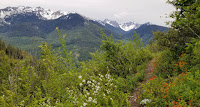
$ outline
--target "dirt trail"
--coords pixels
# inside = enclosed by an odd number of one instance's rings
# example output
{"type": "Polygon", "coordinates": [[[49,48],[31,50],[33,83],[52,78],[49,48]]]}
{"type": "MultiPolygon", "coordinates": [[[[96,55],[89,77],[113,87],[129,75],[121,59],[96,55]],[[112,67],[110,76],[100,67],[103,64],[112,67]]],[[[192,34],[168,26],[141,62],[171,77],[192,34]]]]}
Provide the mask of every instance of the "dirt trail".
{"type": "MultiPolygon", "coordinates": [[[[143,81],[139,84],[146,84],[148,81],[148,79],[149,81],[152,76],[151,74],[153,69],[153,63],[154,59],[150,61],[147,65],[145,72],[145,77],[144,81],[143,81]]],[[[139,96],[139,94],[138,90],[140,86],[138,86],[134,91],[132,94],[131,98],[129,99],[131,104],[131,107],[140,107],[140,105],[138,101],[137,100],[139,96]]]]}

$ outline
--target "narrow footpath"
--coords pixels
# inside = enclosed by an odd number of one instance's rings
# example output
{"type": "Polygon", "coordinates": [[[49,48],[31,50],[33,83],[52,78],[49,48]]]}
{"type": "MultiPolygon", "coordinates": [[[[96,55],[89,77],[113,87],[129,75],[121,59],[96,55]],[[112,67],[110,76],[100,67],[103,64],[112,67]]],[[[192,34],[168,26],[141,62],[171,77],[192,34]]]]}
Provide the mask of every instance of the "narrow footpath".
{"type": "Polygon", "coordinates": [[[139,96],[139,91],[138,91],[140,87],[140,85],[144,84],[145,84],[149,81],[152,76],[151,74],[153,69],[153,65],[154,59],[152,59],[147,65],[145,72],[145,76],[144,81],[143,81],[140,83],[138,84],[140,84],[134,91],[132,94],[131,98],[129,99],[131,104],[131,107],[140,107],[139,101],[137,100],[139,96]]]}

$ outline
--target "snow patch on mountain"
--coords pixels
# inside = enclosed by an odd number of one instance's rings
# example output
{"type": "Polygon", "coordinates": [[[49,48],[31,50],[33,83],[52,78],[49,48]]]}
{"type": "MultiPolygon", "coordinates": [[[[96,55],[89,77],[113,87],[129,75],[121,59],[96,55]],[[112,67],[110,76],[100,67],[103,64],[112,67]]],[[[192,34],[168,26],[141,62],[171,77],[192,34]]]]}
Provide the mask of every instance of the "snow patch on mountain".
{"type": "MultiPolygon", "coordinates": [[[[52,11],[48,9],[45,9],[41,7],[30,7],[21,6],[17,7],[9,7],[2,9],[0,9],[0,26],[5,25],[3,24],[8,24],[10,23],[5,21],[7,17],[14,16],[20,14],[28,14],[32,13],[39,17],[40,19],[45,20],[52,20],[60,18],[64,19],[68,19],[72,18],[68,15],[70,14],[74,14],[72,13],[76,14],[76,12],[70,12],[70,13],[59,11],[52,11]]],[[[106,26],[106,24],[107,24],[116,28],[119,28],[125,31],[129,31],[129,30],[138,28],[141,25],[135,22],[129,22],[121,24],[118,23],[118,22],[107,19],[103,20],[105,21],[98,21],[94,20],[92,21],[95,21],[101,24],[102,25],[106,26]]],[[[84,19],[88,20],[93,20],[91,19],[89,18],[82,15],[81,15],[84,19]]]]}
{"type": "Polygon", "coordinates": [[[55,11],[55,12],[48,9],[44,9],[40,7],[34,7],[36,8],[21,6],[17,7],[8,7],[4,9],[0,9],[0,18],[3,19],[12,15],[19,14],[34,13],[42,19],[49,20],[51,20],[59,18],[61,16],[66,15],[69,13],[59,11],[55,11]]]}
{"type": "Polygon", "coordinates": [[[135,22],[126,22],[128,23],[121,24],[119,25],[122,30],[127,31],[134,29],[136,29],[141,25],[135,22]]]}
{"type": "Polygon", "coordinates": [[[137,23],[132,21],[133,22],[122,23],[124,24],[119,24],[115,21],[112,21],[108,19],[103,20],[105,21],[98,21],[99,23],[105,26],[107,24],[111,25],[112,26],[117,28],[121,28],[122,30],[127,31],[134,29],[136,29],[141,25],[137,23]]]}
{"type": "Polygon", "coordinates": [[[108,24],[114,27],[120,27],[118,23],[116,21],[112,21],[108,19],[106,19],[102,22],[105,24],[108,24]]]}
{"type": "Polygon", "coordinates": [[[120,28],[125,31],[128,31],[135,28],[135,25],[126,26],[122,25],[120,25],[120,28]]]}

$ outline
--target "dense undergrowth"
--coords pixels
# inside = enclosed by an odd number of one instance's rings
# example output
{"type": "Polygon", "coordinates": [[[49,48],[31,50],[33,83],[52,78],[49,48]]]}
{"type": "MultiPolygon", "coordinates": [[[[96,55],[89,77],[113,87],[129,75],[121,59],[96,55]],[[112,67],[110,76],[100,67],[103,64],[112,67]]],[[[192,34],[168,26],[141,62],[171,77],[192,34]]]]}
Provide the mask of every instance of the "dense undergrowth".
{"type": "Polygon", "coordinates": [[[121,41],[114,41],[112,36],[108,37],[103,32],[102,35],[103,39],[100,52],[92,53],[93,59],[84,62],[80,62],[78,68],[72,60],[72,53],[66,51],[67,47],[64,40],[65,35],[61,35],[58,29],[58,35],[60,36],[61,46],[58,51],[53,50],[51,46],[45,43],[40,46],[41,50],[41,55],[39,59],[35,59],[30,55],[24,52],[23,59],[15,59],[7,55],[3,49],[0,53],[0,71],[1,75],[0,84],[0,106],[10,107],[15,106],[61,106],[61,107],[78,106],[130,106],[128,99],[129,94],[132,92],[133,88],[137,86],[139,81],[142,81],[144,77],[144,69],[145,64],[151,59],[151,55],[150,51],[146,48],[144,48],[138,35],[134,36],[135,42],[130,42],[124,43],[121,41]]]}
{"type": "Polygon", "coordinates": [[[146,106],[158,106],[167,107],[165,106],[172,107],[199,107],[200,105],[200,46],[200,4],[200,0],[178,0],[174,1],[170,1],[168,2],[178,9],[170,16],[176,20],[171,23],[171,29],[167,33],[161,32],[155,32],[154,42],[150,45],[152,50],[158,52],[155,58],[155,62],[153,63],[154,67],[152,74],[153,76],[146,85],[143,85],[140,91],[141,96],[139,100],[148,99],[146,106]]]}
{"type": "Polygon", "coordinates": [[[199,53],[200,47],[200,40],[195,40],[194,43],[188,45],[185,50],[181,53],[178,53],[178,59],[173,59],[173,55],[169,55],[172,53],[168,50],[164,51],[156,57],[156,60],[153,65],[154,65],[154,69],[152,72],[155,76],[151,78],[147,84],[143,86],[141,87],[144,87],[140,90],[141,96],[140,100],[147,99],[151,99],[152,102],[149,103],[148,106],[175,106],[179,107],[192,106],[196,107],[200,106],[200,86],[199,82],[200,78],[200,51],[199,53]]]}

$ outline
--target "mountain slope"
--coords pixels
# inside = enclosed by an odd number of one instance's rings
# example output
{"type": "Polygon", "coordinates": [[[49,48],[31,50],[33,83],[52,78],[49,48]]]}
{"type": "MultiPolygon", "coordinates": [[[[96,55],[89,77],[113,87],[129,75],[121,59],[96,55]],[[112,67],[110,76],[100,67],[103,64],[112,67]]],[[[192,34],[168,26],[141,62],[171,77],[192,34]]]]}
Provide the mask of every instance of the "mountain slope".
{"type": "Polygon", "coordinates": [[[154,25],[152,24],[147,23],[142,25],[136,29],[134,29],[130,31],[125,34],[124,34],[123,38],[124,37],[127,39],[132,39],[132,35],[133,37],[135,30],[136,32],[136,33],[140,35],[141,38],[144,43],[144,45],[148,44],[148,43],[153,37],[152,31],[153,32],[159,31],[164,32],[168,31],[169,28],[157,25],[154,25]]]}
{"type": "Polygon", "coordinates": [[[0,38],[4,40],[7,44],[11,44],[26,50],[31,50],[29,51],[35,52],[35,50],[38,50],[38,46],[42,44],[44,42],[46,42],[50,44],[56,49],[60,46],[59,39],[56,33],[56,27],[58,27],[62,32],[64,34],[68,35],[66,39],[66,43],[68,46],[68,50],[74,51],[73,52],[75,56],[76,54],[78,60],[84,60],[90,58],[89,53],[90,52],[94,52],[95,48],[99,48],[101,43],[102,38],[101,37],[100,30],[103,30],[107,35],[114,34],[116,39],[120,37],[115,33],[110,30],[106,29],[104,26],[77,13],[69,13],[64,15],[64,14],[59,13],[55,17],[56,13],[54,12],[48,11],[42,8],[38,9],[26,7],[7,7],[9,8],[1,9],[0,12],[1,21],[0,32],[0,38]],[[46,12],[50,12],[52,16],[49,15],[48,18],[42,17],[46,15],[40,14],[46,12]],[[58,16],[60,16],[59,18],[53,19],[58,16]]]}
{"type": "Polygon", "coordinates": [[[115,21],[111,21],[107,19],[103,21],[96,21],[81,15],[77,13],[68,13],[59,11],[55,12],[39,7],[33,8],[20,6],[22,7],[8,7],[4,9],[0,9],[0,38],[4,40],[7,44],[11,44],[20,48],[34,52],[38,50],[38,46],[45,42],[52,45],[56,50],[60,46],[59,39],[56,33],[56,26],[62,31],[62,33],[67,35],[66,42],[68,46],[68,50],[72,50],[77,59],[84,60],[90,58],[89,52],[94,52],[95,48],[99,48],[101,43],[102,38],[101,37],[100,30],[102,30],[108,35],[114,34],[113,35],[115,39],[130,39],[133,34],[133,30],[140,34],[144,42],[147,43],[152,37],[152,31],[156,31],[159,30],[163,31],[167,29],[167,28],[155,25],[150,25],[146,24],[140,25],[135,22],[131,22],[120,24],[115,21]]]}

